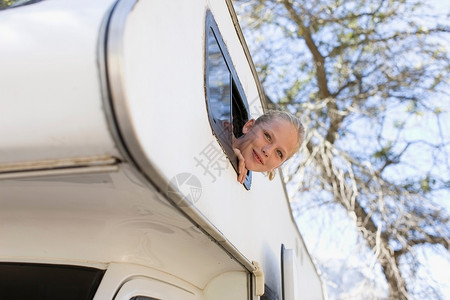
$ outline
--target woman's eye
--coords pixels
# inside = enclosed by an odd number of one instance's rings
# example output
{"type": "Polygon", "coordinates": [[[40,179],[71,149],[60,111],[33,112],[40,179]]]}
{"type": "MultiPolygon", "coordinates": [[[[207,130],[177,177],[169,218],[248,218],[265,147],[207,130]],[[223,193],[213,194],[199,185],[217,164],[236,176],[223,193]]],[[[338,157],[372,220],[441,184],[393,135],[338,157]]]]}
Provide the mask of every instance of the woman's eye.
{"type": "Polygon", "coordinates": [[[277,150],[277,155],[281,158],[283,158],[283,153],[279,150],[277,150]]]}

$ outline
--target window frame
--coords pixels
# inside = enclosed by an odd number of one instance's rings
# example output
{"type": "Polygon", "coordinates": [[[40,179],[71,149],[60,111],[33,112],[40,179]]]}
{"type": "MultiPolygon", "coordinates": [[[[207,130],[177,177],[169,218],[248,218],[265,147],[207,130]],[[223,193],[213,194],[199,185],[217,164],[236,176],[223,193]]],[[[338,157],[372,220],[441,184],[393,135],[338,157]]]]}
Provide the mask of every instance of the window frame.
{"type": "MultiPolygon", "coordinates": [[[[230,122],[233,127],[232,131],[237,133],[242,131],[242,127],[249,118],[250,115],[248,103],[243,88],[233,64],[224,41],[218,27],[210,10],[206,10],[205,43],[205,91],[208,115],[211,128],[225,154],[236,172],[237,173],[237,168],[238,160],[232,149],[231,131],[229,137],[223,134],[224,130],[220,126],[214,117],[214,112],[210,101],[211,97],[209,79],[210,71],[209,50],[208,43],[210,35],[212,34],[222,55],[222,57],[228,69],[230,81],[230,118],[230,122]],[[236,115],[240,118],[235,119],[236,115]]],[[[248,171],[247,175],[243,184],[246,189],[250,191],[252,176],[252,172],[248,171]]]]}

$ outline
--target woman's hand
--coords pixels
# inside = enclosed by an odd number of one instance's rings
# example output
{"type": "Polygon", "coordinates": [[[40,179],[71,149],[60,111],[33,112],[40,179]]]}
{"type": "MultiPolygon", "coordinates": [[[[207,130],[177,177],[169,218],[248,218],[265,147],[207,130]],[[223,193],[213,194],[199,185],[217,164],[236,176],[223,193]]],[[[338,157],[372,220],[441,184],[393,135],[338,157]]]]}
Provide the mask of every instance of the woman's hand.
{"type": "Polygon", "coordinates": [[[238,177],[237,179],[241,184],[244,183],[248,170],[245,165],[245,160],[239,149],[235,148],[233,148],[234,152],[236,155],[238,159],[238,177]]]}

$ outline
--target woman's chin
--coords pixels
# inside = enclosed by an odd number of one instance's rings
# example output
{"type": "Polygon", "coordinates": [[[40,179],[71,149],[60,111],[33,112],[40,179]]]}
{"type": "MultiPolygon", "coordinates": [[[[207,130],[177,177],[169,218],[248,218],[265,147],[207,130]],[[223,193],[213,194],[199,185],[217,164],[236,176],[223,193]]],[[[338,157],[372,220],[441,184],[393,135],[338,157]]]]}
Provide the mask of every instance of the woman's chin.
{"type": "Polygon", "coordinates": [[[253,164],[246,164],[246,168],[251,171],[258,172],[265,172],[269,171],[266,167],[260,164],[255,163],[253,164]]]}

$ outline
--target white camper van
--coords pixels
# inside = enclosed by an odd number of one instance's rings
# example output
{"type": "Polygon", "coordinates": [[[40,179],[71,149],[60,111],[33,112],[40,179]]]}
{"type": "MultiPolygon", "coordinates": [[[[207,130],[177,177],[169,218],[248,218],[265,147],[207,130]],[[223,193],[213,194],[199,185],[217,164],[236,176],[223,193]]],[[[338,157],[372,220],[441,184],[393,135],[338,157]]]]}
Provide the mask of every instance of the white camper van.
{"type": "Polygon", "coordinates": [[[236,158],[230,149],[231,141],[230,128],[237,132],[247,119],[256,117],[264,112],[263,93],[230,0],[9,0],[1,2],[0,11],[0,299],[96,299],[144,300],[165,299],[216,299],[220,300],[259,299],[324,299],[322,284],[293,219],[280,172],[272,182],[262,173],[249,173],[243,185],[236,181],[236,158]]]}

